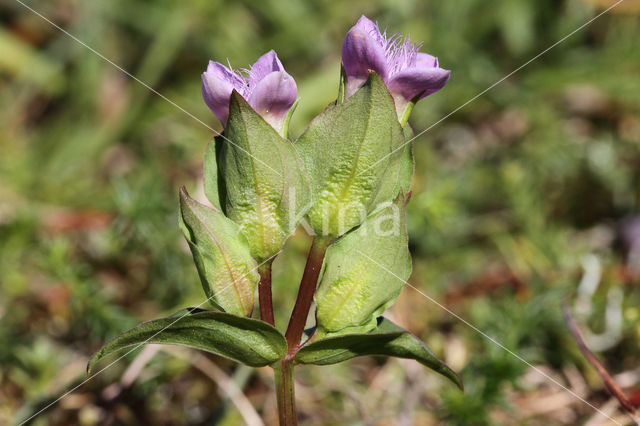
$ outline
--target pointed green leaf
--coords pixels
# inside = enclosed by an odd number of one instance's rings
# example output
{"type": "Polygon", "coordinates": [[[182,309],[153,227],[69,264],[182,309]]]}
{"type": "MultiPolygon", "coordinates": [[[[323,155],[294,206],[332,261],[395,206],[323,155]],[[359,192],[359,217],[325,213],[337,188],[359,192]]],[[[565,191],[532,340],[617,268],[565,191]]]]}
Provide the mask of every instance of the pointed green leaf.
{"type": "Polygon", "coordinates": [[[205,151],[204,164],[204,184],[205,194],[214,207],[224,212],[224,204],[225,196],[224,181],[220,175],[217,165],[217,152],[220,148],[222,143],[222,138],[218,137],[208,143],[205,151]]]}
{"type": "MultiPolygon", "coordinates": [[[[409,193],[411,189],[411,185],[415,169],[414,148],[413,140],[403,147],[399,162],[400,164],[398,176],[397,187],[398,191],[395,191],[396,195],[400,190],[406,194],[409,193]]],[[[413,137],[411,132],[410,136],[408,137],[413,137]]]]}
{"type": "Polygon", "coordinates": [[[395,201],[377,213],[372,215],[358,228],[351,231],[329,247],[326,253],[323,274],[316,295],[318,331],[323,334],[365,332],[376,327],[376,318],[395,301],[411,272],[411,263],[406,226],[406,203],[408,199],[402,194],[395,201]]]}
{"type": "Polygon", "coordinates": [[[310,343],[302,347],[295,355],[295,362],[299,364],[329,365],[341,362],[355,357],[368,355],[375,356],[390,356],[415,360],[453,381],[459,388],[463,388],[460,377],[443,362],[438,359],[430,348],[415,336],[384,318],[379,317],[377,327],[374,331],[364,334],[353,334],[330,337],[310,343]]]}
{"type": "Polygon", "coordinates": [[[410,192],[412,179],[414,174],[415,162],[413,152],[413,143],[412,139],[414,135],[409,123],[404,127],[405,145],[398,150],[400,155],[394,156],[392,162],[383,176],[379,191],[373,205],[378,205],[391,199],[395,199],[401,191],[406,194],[410,192]]]}
{"type": "Polygon", "coordinates": [[[119,335],[108,342],[92,357],[87,367],[88,374],[97,361],[110,354],[128,348],[148,344],[164,344],[185,346],[202,350],[254,367],[266,366],[284,357],[287,350],[286,340],[278,330],[263,321],[236,316],[229,313],[206,311],[190,313],[145,322],[119,335]]]}
{"type": "Polygon", "coordinates": [[[398,190],[402,190],[407,195],[411,189],[411,185],[415,170],[414,145],[413,138],[414,140],[414,131],[408,122],[404,127],[403,131],[405,136],[405,141],[399,161],[400,165],[399,169],[397,186],[398,190]]]}
{"type": "MultiPolygon", "coordinates": [[[[263,261],[271,257],[279,251],[305,214],[311,197],[308,179],[301,159],[290,141],[286,140],[258,114],[249,105],[235,90],[231,96],[229,120],[225,132],[226,139],[216,141],[220,148],[216,149],[217,165],[216,172],[223,181],[218,184],[218,188],[224,187],[224,194],[218,194],[223,210],[228,217],[239,225],[248,240],[252,255],[259,261],[263,261]]],[[[213,181],[213,166],[205,166],[206,180],[213,181]]],[[[213,197],[213,185],[209,183],[210,193],[213,197]]],[[[211,162],[212,155],[208,155],[207,163],[211,162]]]]}
{"type": "MultiPolygon", "coordinates": [[[[328,108],[313,120],[305,132],[296,142],[296,148],[302,157],[309,176],[314,197],[313,204],[308,213],[309,221],[315,232],[322,235],[339,236],[358,225],[377,207],[376,200],[382,180],[387,170],[401,154],[401,150],[389,155],[404,142],[403,131],[397,119],[393,100],[381,78],[372,72],[368,81],[363,87],[345,102],[328,108]]],[[[392,201],[394,196],[390,195],[384,202],[392,201]]]]}
{"type": "Polygon", "coordinates": [[[201,279],[204,290],[211,303],[216,307],[226,312],[244,316],[249,316],[253,310],[255,289],[259,280],[258,265],[251,256],[246,239],[236,224],[227,218],[220,212],[205,206],[197,202],[190,197],[183,187],[180,192],[180,226],[188,242],[201,279]]]}

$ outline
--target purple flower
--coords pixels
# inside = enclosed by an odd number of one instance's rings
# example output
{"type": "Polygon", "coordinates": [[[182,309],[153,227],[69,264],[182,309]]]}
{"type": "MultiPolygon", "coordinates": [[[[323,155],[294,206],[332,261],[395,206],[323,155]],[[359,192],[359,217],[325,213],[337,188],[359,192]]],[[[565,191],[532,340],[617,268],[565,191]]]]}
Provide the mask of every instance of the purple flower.
{"type": "Polygon", "coordinates": [[[271,50],[259,58],[251,68],[238,71],[217,62],[210,61],[206,71],[202,75],[202,92],[205,102],[222,124],[226,125],[229,113],[229,106],[231,94],[234,89],[248,102],[250,106],[280,133],[282,134],[285,119],[297,96],[297,87],[295,81],[284,69],[275,51],[271,50]]]}
{"type": "Polygon", "coordinates": [[[408,104],[415,98],[421,99],[441,89],[449,79],[450,71],[443,69],[439,67],[437,58],[428,54],[418,52],[421,44],[412,44],[410,40],[397,34],[388,37],[385,30],[382,34],[379,27],[363,15],[354,27],[350,29],[345,38],[342,49],[342,60],[346,75],[345,93],[347,98],[354,94],[366,81],[371,70],[379,74],[386,84],[394,99],[399,118],[403,114],[408,104]]]}

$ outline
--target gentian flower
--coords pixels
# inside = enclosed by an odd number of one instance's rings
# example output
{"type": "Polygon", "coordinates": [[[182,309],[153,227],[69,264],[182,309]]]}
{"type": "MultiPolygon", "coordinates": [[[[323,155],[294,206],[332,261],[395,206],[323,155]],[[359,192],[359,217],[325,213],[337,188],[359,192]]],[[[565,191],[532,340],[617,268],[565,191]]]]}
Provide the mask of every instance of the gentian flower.
{"type": "Polygon", "coordinates": [[[440,68],[436,57],[418,51],[422,44],[412,44],[409,38],[403,37],[398,34],[387,36],[386,31],[381,33],[379,26],[363,15],[354,27],[350,29],[345,38],[342,49],[342,60],[346,76],[345,93],[346,99],[354,94],[367,80],[370,70],[378,73],[385,82],[394,100],[399,119],[403,115],[410,102],[421,99],[441,89],[449,79],[450,71],[440,68]]]}
{"type": "Polygon", "coordinates": [[[259,114],[282,135],[285,120],[297,96],[297,87],[295,81],[284,69],[275,51],[271,50],[259,58],[251,68],[238,71],[217,62],[210,61],[206,71],[202,75],[202,92],[205,102],[222,124],[226,126],[228,118],[231,93],[234,89],[244,98],[255,111],[259,114]]]}

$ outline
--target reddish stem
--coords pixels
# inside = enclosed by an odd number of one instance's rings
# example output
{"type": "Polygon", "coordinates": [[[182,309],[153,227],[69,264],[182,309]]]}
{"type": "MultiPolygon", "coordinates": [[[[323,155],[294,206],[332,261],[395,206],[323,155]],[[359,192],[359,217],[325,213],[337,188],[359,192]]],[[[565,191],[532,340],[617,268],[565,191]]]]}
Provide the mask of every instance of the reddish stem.
{"type": "Polygon", "coordinates": [[[260,316],[261,320],[275,326],[272,298],[271,282],[272,260],[259,267],[260,280],[258,286],[259,300],[260,316]]]}
{"type": "Polygon", "coordinates": [[[295,353],[300,343],[317,284],[326,251],[331,241],[327,238],[317,237],[313,241],[308,256],[307,261],[300,285],[297,298],[286,333],[286,338],[288,346],[289,354],[295,353]]]}

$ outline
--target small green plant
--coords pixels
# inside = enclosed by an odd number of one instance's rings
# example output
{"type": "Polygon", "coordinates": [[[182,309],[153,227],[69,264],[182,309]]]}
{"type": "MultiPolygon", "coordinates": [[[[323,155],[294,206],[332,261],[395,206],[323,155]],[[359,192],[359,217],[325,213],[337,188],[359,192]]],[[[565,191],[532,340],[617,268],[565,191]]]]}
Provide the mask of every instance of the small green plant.
{"type": "Polygon", "coordinates": [[[204,100],[226,129],[206,149],[204,170],[206,194],[213,208],[194,201],[183,187],[180,191],[180,226],[188,242],[207,297],[215,312],[193,307],[171,317],[145,322],[111,340],[91,359],[89,370],[99,359],[122,348],[151,343],[176,344],[204,350],[253,367],[270,366],[274,369],[280,422],[284,425],[297,424],[294,391],[294,366],[301,364],[330,365],[363,355],[378,355],[414,359],[462,386],[459,377],[422,342],[381,315],[398,296],[412,269],[405,218],[413,173],[412,134],[407,122],[414,103],[445,86],[450,72],[439,67],[437,58],[420,52],[407,38],[379,32],[378,26],[363,16],[347,34],[342,49],[342,71],[337,100],[316,118],[293,144],[288,138],[288,123],[297,101],[296,81],[285,71],[274,50],[262,56],[250,69],[239,72],[212,61],[201,78],[204,100]],[[271,293],[271,265],[290,235],[301,223],[314,236],[290,321],[284,335],[275,327],[271,293]],[[317,304],[314,327],[304,330],[314,298],[317,304]],[[260,319],[252,319],[256,286],[258,290],[260,319]]]}

